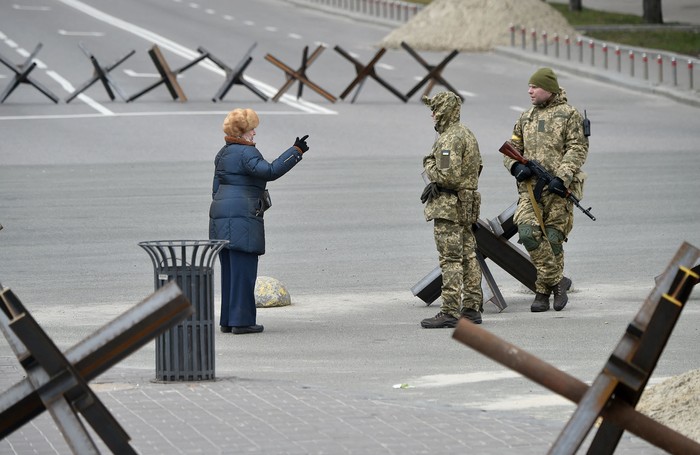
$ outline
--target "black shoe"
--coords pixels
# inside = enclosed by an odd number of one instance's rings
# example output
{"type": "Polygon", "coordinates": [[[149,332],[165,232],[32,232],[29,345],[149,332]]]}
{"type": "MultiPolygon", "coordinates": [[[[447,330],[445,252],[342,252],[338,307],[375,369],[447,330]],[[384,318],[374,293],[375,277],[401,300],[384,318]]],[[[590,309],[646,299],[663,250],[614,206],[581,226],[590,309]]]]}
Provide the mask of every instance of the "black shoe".
{"type": "Polygon", "coordinates": [[[531,312],[544,312],[548,310],[550,305],[549,300],[549,294],[547,294],[536,292],[535,298],[531,306],[531,312]]]}
{"type": "Polygon", "coordinates": [[[422,320],[420,325],[424,328],[454,328],[458,322],[457,318],[451,315],[445,313],[439,312],[436,316],[422,320]]]}
{"type": "Polygon", "coordinates": [[[236,334],[242,334],[259,333],[263,331],[264,327],[261,325],[254,325],[250,326],[237,326],[231,327],[231,333],[236,334]]]}
{"type": "Polygon", "coordinates": [[[221,327],[220,325],[220,331],[223,333],[230,333],[232,329],[232,327],[230,326],[226,326],[222,325],[221,327]]]}
{"type": "Polygon", "coordinates": [[[470,308],[463,308],[461,311],[461,315],[462,317],[467,319],[473,323],[476,324],[481,324],[482,322],[481,312],[477,310],[470,308]]]}
{"type": "Polygon", "coordinates": [[[553,292],[554,296],[553,307],[555,311],[561,311],[565,307],[568,302],[567,292],[570,288],[572,283],[571,278],[563,277],[558,284],[553,287],[553,292]]]}

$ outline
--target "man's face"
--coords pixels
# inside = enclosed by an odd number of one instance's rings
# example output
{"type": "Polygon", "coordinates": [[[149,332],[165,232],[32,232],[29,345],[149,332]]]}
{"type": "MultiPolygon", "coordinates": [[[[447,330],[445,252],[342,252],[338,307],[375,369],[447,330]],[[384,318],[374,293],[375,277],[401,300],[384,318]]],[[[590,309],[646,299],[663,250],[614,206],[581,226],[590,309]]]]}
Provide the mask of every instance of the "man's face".
{"type": "Polygon", "coordinates": [[[528,87],[528,93],[530,97],[532,105],[538,105],[542,104],[548,100],[552,95],[552,93],[545,90],[539,87],[530,84],[528,87]]]}

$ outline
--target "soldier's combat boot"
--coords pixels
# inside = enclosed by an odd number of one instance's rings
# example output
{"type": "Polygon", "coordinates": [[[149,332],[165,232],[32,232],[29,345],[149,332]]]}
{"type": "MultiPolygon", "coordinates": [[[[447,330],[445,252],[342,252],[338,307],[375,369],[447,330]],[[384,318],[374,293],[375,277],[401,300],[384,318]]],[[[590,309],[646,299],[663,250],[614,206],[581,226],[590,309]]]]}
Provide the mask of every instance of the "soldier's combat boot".
{"type": "Polygon", "coordinates": [[[570,289],[572,282],[568,277],[563,277],[558,284],[553,287],[553,292],[554,296],[553,307],[555,311],[561,311],[566,305],[568,301],[567,291],[570,289]]]}
{"type": "Polygon", "coordinates": [[[441,312],[439,312],[436,316],[422,320],[420,325],[424,328],[452,328],[456,327],[458,320],[457,318],[451,315],[441,312]]]}
{"type": "Polygon", "coordinates": [[[534,301],[531,306],[531,312],[544,312],[548,310],[550,306],[549,299],[549,294],[547,294],[536,292],[534,301]]]}
{"type": "Polygon", "coordinates": [[[462,317],[465,318],[475,324],[481,324],[482,322],[481,312],[477,310],[470,308],[462,308],[461,312],[460,312],[462,317]]]}

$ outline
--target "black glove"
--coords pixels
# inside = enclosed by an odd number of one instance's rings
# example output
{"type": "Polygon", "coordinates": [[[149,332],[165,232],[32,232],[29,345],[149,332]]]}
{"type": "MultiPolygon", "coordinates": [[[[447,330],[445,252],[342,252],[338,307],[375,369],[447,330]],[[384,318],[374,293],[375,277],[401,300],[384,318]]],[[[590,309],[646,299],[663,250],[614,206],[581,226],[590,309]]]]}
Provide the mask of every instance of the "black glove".
{"type": "Polygon", "coordinates": [[[431,182],[425,187],[421,195],[420,199],[422,203],[426,203],[426,202],[431,200],[439,195],[439,189],[437,183],[431,182]]]}
{"type": "Polygon", "coordinates": [[[564,184],[562,179],[556,177],[549,182],[548,187],[549,192],[557,195],[563,198],[566,198],[568,194],[568,191],[564,184]]]}
{"type": "Polygon", "coordinates": [[[530,168],[523,164],[516,162],[511,168],[511,174],[515,177],[518,182],[522,182],[526,180],[532,176],[532,172],[530,168]]]}
{"type": "Polygon", "coordinates": [[[294,146],[300,149],[302,153],[303,153],[309,150],[309,148],[306,142],[306,140],[309,136],[310,135],[306,135],[301,138],[301,140],[298,136],[295,141],[294,146]]]}

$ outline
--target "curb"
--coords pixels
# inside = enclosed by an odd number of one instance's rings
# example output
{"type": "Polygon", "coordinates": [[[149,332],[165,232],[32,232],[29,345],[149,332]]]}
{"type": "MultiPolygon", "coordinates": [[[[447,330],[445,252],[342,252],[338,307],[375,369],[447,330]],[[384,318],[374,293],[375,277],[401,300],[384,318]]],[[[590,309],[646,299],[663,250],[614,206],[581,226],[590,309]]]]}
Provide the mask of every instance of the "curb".
{"type": "Polygon", "coordinates": [[[604,70],[587,68],[578,65],[566,63],[560,60],[540,55],[524,53],[519,49],[514,49],[504,46],[497,46],[493,51],[497,54],[523,61],[531,62],[552,67],[553,69],[562,70],[576,75],[590,78],[595,80],[620,86],[646,93],[665,96],[676,101],[681,102],[696,107],[700,107],[700,93],[696,90],[692,91],[686,90],[676,90],[672,88],[663,86],[655,85],[650,82],[637,81],[626,78],[604,70]]]}

